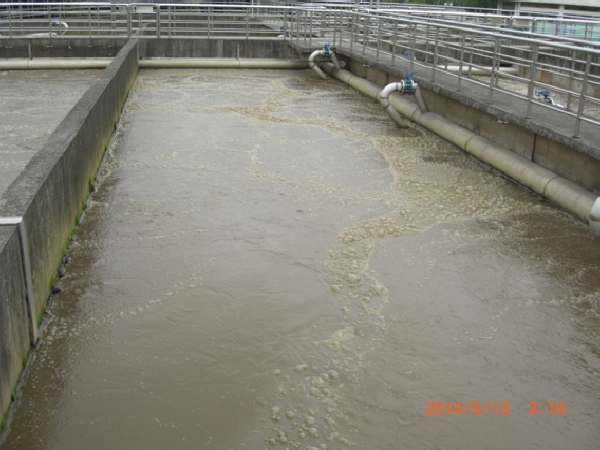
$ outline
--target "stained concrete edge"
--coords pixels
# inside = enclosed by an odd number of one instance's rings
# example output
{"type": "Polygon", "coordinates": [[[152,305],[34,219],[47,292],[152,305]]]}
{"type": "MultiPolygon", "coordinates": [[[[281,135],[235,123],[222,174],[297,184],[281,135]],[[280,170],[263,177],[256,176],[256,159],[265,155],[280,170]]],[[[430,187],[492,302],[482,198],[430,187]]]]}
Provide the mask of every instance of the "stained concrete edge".
{"type": "MultiPolygon", "coordinates": [[[[130,40],[71,110],[20,174],[6,190],[0,199],[0,217],[23,217],[26,228],[34,289],[36,320],[43,310],[51,290],[50,281],[56,272],[63,253],[97,172],[110,138],[115,128],[130,88],[136,76],[139,65],[138,40],[130,40]]],[[[0,415],[4,415],[10,401],[10,395],[21,371],[23,358],[29,350],[29,323],[26,312],[22,318],[26,302],[19,241],[15,244],[16,232],[0,227],[0,343],[0,415]],[[15,337],[4,337],[5,332],[15,337]]]]}
{"type": "Polygon", "coordinates": [[[11,402],[11,394],[23,367],[22,360],[28,354],[30,340],[28,316],[26,304],[27,300],[25,287],[19,235],[16,225],[0,226],[0,279],[0,419],[4,416],[11,402]]]}

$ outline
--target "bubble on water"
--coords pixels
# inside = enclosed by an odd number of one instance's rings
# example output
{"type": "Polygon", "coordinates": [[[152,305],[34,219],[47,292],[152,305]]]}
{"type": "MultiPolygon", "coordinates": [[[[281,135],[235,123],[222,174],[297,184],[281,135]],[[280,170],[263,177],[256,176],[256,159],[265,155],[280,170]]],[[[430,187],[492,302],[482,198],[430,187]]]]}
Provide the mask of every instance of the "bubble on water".
{"type": "Polygon", "coordinates": [[[312,416],[306,416],[305,422],[307,426],[311,427],[315,425],[316,425],[316,419],[312,416]]]}
{"type": "Polygon", "coordinates": [[[307,370],[308,366],[307,364],[300,364],[295,367],[295,371],[298,373],[300,373],[306,370],[307,370]]]}
{"type": "Polygon", "coordinates": [[[283,444],[286,444],[288,441],[288,439],[285,433],[286,432],[280,431],[278,437],[279,442],[283,444]]]}
{"type": "Polygon", "coordinates": [[[328,382],[321,377],[312,377],[310,381],[311,385],[317,388],[321,388],[327,386],[328,386],[328,382]]]}
{"type": "Polygon", "coordinates": [[[295,412],[291,410],[287,410],[285,414],[287,418],[291,420],[292,419],[295,417],[295,412]]]}
{"type": "Polygon", "coordinates": [[[318,431],[316,428],[312,427],[308,429],[308,432],[311,437],[316,438],[319,436],[318,431]]]}
{"type": "Polygon", "coordinates": [[[280,375],[281,371],[277,369],[275,370],[274,370],[273,374],[276,376],[280,375]]]}
{"type": "Polygon", "coordinates": [[[306,439],[307,435],[303,430],[300,430],[298,433],[298,438],[301,439],[306,439]]]}
{"type": "Polygon", "coordinates": [[[331,287],[331,291],[334,293],[339,293],[343,290],[343,286],[342,285],[334,284],[331,287]]]}
{"type": "Polygon", "coordinates": [[[346,326],[345,328],[336,331],[331,335],[330,339],[318,342],[321,344],[336,352],[340,352],[344,343],[354,338],[354,329],[350,326],[346,326]]]}

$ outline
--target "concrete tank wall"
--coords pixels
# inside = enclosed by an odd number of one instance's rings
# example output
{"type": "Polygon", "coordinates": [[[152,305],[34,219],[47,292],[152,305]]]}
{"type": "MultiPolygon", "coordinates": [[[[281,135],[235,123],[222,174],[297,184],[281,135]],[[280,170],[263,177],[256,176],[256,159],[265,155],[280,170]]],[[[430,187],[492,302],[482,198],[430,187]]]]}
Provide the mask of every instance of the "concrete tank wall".
{"type": "MultiPolygon", "coordinates": [[[[282,38],[266,39],[208,39],[174,38],[148,39],[139,38],[138,43],[138,50],[140,58],[170,57],[177,58],[253,58],[262,58],[296,60],[304,59],[303,54],[290,47],[287,41],[282,38]]],[[[41,58],[75,58],[114,57],[126,44],[128,39],[120,38],[55,38],[51,41],[47,39],[0,39],[0,58],[29,58],[31,52],[32,59],[41,58]]]]}
{"type": "MultiPolygon", "coordinates": [[[[51,282],[61,262],[62,256],[89,192],[91,184],[94,180],[105,150],[116,125],[130,87],[138,71],[138,42],[133,40],[126,44],[112,62],[72,109],[15,181],[8,187],[0,200],[0,217],[23,217],[27,232],[35,299],[35,317],[39,319],[51,290],[51,282]]],[[[0,235],[0,270],[2,274],[0,293],[0,364],[0,414],[5,413],[12,391],[22,367],[22,359],[27,353],[28,345],[24,346],[23,336],[29,336],[28,321],[23,318],[23,309],[26,302],[21,268],[20,246],[15,240],[14,226],[8,232],[4,229],[0,235]],[[5,328],[5,321],[11,323],[5,328]]]]}
{"type": "Polygon", "coordinates": [[[28,319],[26,304],[26,296],[19,234],[16,226],[0,226],[0,286],[0,418],[2,418],[11,401],[11,394],[22,369],[22,363],[24,356],[28,354],[30,340],[29,336],[28,319]]]}

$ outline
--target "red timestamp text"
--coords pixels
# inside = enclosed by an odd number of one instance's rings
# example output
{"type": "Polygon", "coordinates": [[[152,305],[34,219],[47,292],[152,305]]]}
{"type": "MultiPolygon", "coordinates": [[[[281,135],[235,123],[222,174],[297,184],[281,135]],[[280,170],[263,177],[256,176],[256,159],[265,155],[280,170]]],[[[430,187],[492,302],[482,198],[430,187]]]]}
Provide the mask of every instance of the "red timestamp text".
{"type": "Polygon", "coordinates": [[[542,414],[557,415],[565,415],[566,411],[565,401],[552,402],[554,401],[539,402],[531,401],[529,404],[529,414],[533,416],[534,415],[542,414]]]}
{"type": "Polygon", "coordinates": [[[495,414],[506,415],[510,414],[510,404],[506,401],[496,402],[498,401],[478,401],[456,402],[455,403],[448,401],[444,402],[440,401],[436,402],[430,401],[426,403],[426,415],[461,414],[465,415],[470,414],[476,415],[495,414]]]}

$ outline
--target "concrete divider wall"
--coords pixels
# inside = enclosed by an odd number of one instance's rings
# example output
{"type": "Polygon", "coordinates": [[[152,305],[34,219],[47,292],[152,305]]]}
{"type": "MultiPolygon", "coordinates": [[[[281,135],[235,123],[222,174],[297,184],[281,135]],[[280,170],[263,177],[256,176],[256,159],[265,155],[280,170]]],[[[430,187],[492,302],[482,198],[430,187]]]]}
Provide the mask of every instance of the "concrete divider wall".
{"type": "Polygon", "coordinates": [[[20,241],[17,226],[0,226],[0,364],[0,420],[11,401],[11,393],[21,371],[23,357],[27,354],[30,344],[26,298],[20,241]]]}
{"type": "MultiPolygon", "coordinates": [[[[166,38],[156,39],[138,38],[138,50],[140,58],[162,57],[183,58],[259,58],[294,60],[304,60],[303,54],[290,47],[289,40],[278,38],[223,39],[219,38],[210,39],[166,38]]],[[[127,44],[128,40],[124,38],[96,38],[92,39],[57,37],[52,40],[36,38],[28,39],[21,38],[9,39],[0,38],[0,58],[30,58],[30,52],[33,60],[41,58],[79,58],[112,57],[127,44]]]]}
{"type": "MultiPolygon", "coordinates": [[[[94,180],[108,142],[114,130],[129,89],[137,74],[139,57],[137,40],[130,40],[111,63],[71,110],[19,176],[7,189],[0,199],[0,217],[23,217],[27,231],[34,289],[36,319],[42,313],[51,289],[50,283],[60,264],[63,250],[67,244],[90,189],[90,183],[94,180]]],[[[16,382],[22,366],[22,359],[28,352],[23,350],[22,339],[23,333],[28,336],[28,321],[22,318],[22,308],[26,303],[24,288],[19,289],[9,283],[24,283],[22,273],[18,274],[18,267],[22,267],[20,248],[15,241],[16,230],[9,234],[3,229],[0,239],[0,269],[2,274],[0,296],[0,323],[3,331],[5,321],[11,321],[10,339],[0,341],[0,361],[2,365],[0,383],[0,413],[4,414],[10,394],[16,382]]]]}

